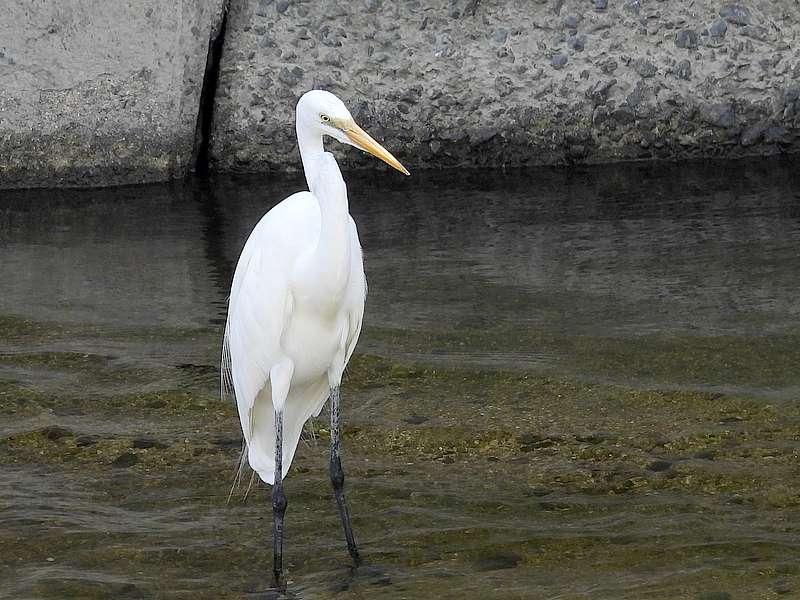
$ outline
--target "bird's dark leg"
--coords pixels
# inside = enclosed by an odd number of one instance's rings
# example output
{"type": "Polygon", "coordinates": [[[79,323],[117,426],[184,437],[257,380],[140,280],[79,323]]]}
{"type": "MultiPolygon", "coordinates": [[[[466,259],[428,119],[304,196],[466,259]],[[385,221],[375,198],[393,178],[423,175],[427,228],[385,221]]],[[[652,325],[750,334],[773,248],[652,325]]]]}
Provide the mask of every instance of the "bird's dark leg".
{"type": "Polygon", "coordinates": [[[275,410],[275,426],[276,438],[274,483],[272,487],[273,529],[273,556],[274,560],[273,567],[274,583],[276,587],[279,585],[282,568],[282,555],[284,524],[284,517],[288,503],[283,491],[282,474],[283,424],[283,413],[275,410]]]}
{"type": "Polygon", "coordinates": [[[331,440],[330,465],[330,476],[346,539],[349,552],[355,564],[358,565],[360,561],[358,550],[354,537],[350,516],[344,493],[344,473],[342,467],[340,453],[340,437],[339,386],[331,390],[330,396],[331,404],[331,440]]]}

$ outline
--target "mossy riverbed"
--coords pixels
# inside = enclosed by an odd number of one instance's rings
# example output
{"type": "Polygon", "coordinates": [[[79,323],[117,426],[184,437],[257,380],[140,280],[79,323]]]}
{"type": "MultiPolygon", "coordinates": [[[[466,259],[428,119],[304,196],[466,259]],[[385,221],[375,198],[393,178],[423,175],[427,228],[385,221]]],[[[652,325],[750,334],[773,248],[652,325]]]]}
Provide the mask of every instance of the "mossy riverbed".
{"type": "MultiPolygon", "coordinates": [[[[368,353],[353,357],[343,389],[347,491],[366,564],[355,570],[350,567],[327,477],[327,424],[323,416],[309,425],[287,481],[287,598],[697,598],[776,598],[800,595],[800,571],[794,559],[800,549],[800,407],[797,402],[656,386],[602,383],[626,378],[641,368],[625,355],[641,357],[664,380],[692,354],[692,339],[672,339],[662,345],[645,341],[610,348],[597,370],[577,379],[560,373],[396,360],[368,353]]],[[[268,598],[271,524],[268,487],[244,479],[229,497],[241,445],[235,405],[217,399],[214,357],[219,330],[90,331],[9,318],[3,319],[0,396],[0,462],[2,466],[0,596],[11,598],[268,598]],[[159,364],[147,364],[135,350],[157,342],[164,358],[159,364]],[[127,356],[84,352],[80,348],[113,346],[117,342],[134,349],[127,356]],[[185,362],[186,343],[207,360],[185,362]]],[[[445,347],[449,340],[377,331],[366,331],[367,347],[379,347],[389,339],[396,348],[445,347]]],[[[728,348],[714,364],[736,355],[729,340],[699,341],[728,348]]],[[[581,360],[576,340],[567,338],[560,349],[581,360]]]]}

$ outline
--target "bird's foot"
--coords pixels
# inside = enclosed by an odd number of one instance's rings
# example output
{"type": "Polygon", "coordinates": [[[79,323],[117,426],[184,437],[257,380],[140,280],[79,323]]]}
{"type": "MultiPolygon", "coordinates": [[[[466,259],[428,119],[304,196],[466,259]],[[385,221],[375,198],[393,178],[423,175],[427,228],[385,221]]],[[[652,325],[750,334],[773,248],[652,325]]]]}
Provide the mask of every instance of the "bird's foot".
{"type": "Polygon", "coordinates": [[[282,576],[282,572],[277,570],[273,572],[273,576],[272,580],[271,589],[280,592],[286,592],[286,581],[282,576]]]}
{"type": "Polygon", "coordinates": [[[347,569],[345,577],[334,585],[333,591],[338,592],[343,592],[348,590],[355,585],[367,583],[372,586],[387,586],[392,584],[391,577],[380,567],[366,563],[359,559],[357,563],[347,569]]]}

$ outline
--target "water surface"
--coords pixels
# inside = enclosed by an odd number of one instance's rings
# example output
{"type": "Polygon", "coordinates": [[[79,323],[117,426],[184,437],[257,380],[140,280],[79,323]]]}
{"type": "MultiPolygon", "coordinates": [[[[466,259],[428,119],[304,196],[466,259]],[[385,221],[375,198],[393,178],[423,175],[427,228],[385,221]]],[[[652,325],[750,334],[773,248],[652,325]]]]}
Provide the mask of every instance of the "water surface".
{"type": "MultiPolygon", "coordinates": [[[[344,386],[345,468],[354,524],[367,565],[351,570],[327,480],[325,419],[310,426],[287,482],[287,596],[301,598],[768,598],[800,594],[798,511],[800,504],[800,371],[800,178],[795,160],[701,165],[632,165],[507,173],[472,171],[412,176],[349,174],[350,202],[361,236],[370,288],[363,333],[344,386]]],[[[241,485],[226,505],[241,441],[234,406],[217,400],[218,354],[232,267],[250,229],[275,200],[303,187],[297,177],[221,178],[108,190],[5,192],[0,200],[0,556],[0,596],[10,598],[265,598],[271,561],[270,503],[266,487],[241,485]]]]}

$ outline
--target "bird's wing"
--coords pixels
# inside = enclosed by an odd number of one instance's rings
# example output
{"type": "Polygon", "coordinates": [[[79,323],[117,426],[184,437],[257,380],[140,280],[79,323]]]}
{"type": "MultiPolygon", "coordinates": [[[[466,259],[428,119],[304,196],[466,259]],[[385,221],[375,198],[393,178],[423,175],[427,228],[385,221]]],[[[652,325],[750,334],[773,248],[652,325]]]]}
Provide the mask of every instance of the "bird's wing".
{"type": "Polygon", "coordinates": [[[295,261],[318,234],[320,216],[317,202],[309,192],[302,192],[291,196],[270,210],[258,223],[246,242],[235,271],[230,299],[223,350],[223,389],[226,381],[234,391],[245,436],[251,429],[250,413],[259,393],[268,381],[270,370],[282,357],[280,344],[281,336],[290,318],[292,301],[289,289],[289,278],[295,261]]]}
{"type": "Polygon", "coordinates": [[[347,295],[347,300],[349,323],[349,328],[346,345],[345,365],[349,362],[359,337],[362,325],[367,287],[363,264],[363,255],[356,225],[351,216],[350,222],[351,232],[351,269],[347,295]]]}

